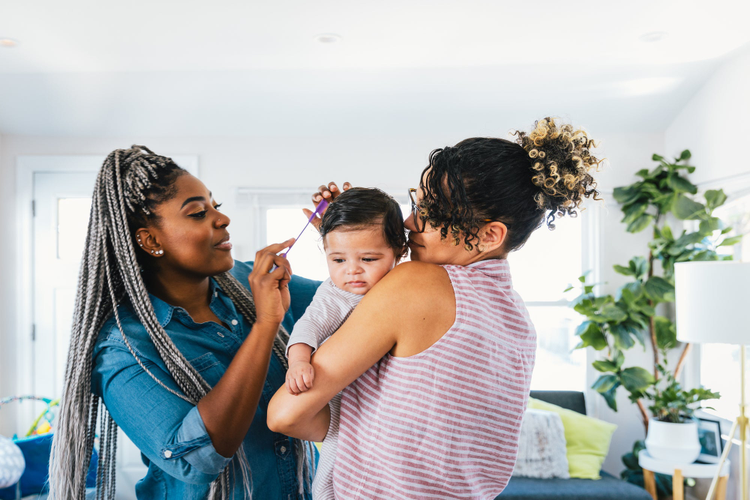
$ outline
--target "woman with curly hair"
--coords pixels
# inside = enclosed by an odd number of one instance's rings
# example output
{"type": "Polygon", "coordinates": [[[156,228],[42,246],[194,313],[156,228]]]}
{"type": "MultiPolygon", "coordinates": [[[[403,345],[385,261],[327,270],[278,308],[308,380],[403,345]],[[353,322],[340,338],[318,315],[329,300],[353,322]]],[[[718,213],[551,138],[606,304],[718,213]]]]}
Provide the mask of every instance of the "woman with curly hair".
{"type": "Polygon", "coordinates": [[[136,444],[149,471],[134,489],[138,499],[309,498],[312,469],[311,445],[268,430],[265,413],[271,396],[284,382],[287,365],[284,353],[290,330],[310,302],[319,283],[292,276],[288,261],[278,255],[292,240],[258,251],[254,264],[233,261],[228,228],[230,221],[203,183],[169,159],[140,146],[113,151],[101,167],[95,186],[79,283],[59,421],[54,437],[50,471],[50,498],[62,500],[84,500],[85,482],[96,435],[100,438],[96,499],[115,499],[115,464],[118,426],[136,444]]]}
{"type": "MultiPolygon", "coordinates": [[[[536,335],[523,301],[513,290],[507,254],[522,247],[532,232],[544,224],[553,229],[555,217],[576,215],[583,199],[599,195],[589,170],[600,163],[590,152],[593,143],[584,132],[547,118],[538,122],[531,133],[517,132],[517,141],[477,137],[432,152],[417,189],[410,190],[413,214],[405,221],[412,261],[396,267],[368,293],[346,322],[311,358],[316,375],[314,388],[297,396],[278,390],[269,407],[269,428],[301,439],[320,440],[326,436],[331,418],[328,402],[343,389],[336,461],[329,496],[341,499],[426,498],[467,498],[494,499],[505,487],[513,471],[535,357],[536,335]]],[[[334,198],[336,188],[331,184],[312,199],[334,198]]]]}

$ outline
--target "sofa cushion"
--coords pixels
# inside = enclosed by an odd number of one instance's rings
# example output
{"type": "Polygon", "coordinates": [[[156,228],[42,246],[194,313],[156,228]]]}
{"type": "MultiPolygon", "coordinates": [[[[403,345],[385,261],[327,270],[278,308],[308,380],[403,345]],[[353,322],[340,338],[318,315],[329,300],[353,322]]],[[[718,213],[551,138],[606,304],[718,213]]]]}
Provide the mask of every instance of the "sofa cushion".
{"type": "Polygon", "coordinates": [[[557,412],[560,416],[564,427],[564,432],[567,445],[567,455],[569,466],[570,478],[599,479],[599,472],[608,452],[611,438],[617,426],[613,424],[589,417],[576,412],[562,408],[552,404],[530,398],[527,408],[557,412]]]}
{"type": "Polygon", "coordinates": [[[632,500],[651,500],[651,496],[643,489],[634,485],[615,478],[603,472],[600,480],[576,479],[535,479],[519,477],[512,477],[504,491],[498,496],[496,500],[632,500]]]}
{"type": "Polygon", "coordinates": [[[521,429],[518,455],[512,476],[539,478],[569,478],[569,472],[563,423],[558,413],[540,410],[529,409],[525,412],[521,429]]]}

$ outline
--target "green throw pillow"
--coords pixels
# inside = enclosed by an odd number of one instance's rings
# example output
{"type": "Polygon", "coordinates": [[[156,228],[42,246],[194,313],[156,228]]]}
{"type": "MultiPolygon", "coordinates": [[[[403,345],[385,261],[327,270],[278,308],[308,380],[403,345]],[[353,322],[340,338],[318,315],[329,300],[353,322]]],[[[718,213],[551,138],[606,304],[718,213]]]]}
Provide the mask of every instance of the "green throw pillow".
{"type": "Polygon", "coordinates": [[[600,479],[599,472],[608,452],[612,435],[616,429],[617,425],[583,415],[577,412],[570,410],[542,401],[533,398],[529,398],[528,408],[554,412],[559,414],[563,424],[566,442],[567,455],[569,466],[569,473],[571,478],[593,479],[600,479]]]}

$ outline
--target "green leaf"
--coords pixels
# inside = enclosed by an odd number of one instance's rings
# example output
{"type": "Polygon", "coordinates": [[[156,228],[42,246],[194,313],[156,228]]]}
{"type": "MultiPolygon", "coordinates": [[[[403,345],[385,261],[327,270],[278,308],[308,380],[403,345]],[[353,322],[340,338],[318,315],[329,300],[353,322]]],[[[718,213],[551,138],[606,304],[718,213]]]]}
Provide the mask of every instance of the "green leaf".
{"type": "Polygon", "coordinates": [[[647,325],[643,326],[634,321],[629,320],[622,324],[638,341],[645,350],[645,341],[643,329],[647,328],[647,325]]]}
{"type": "Polygon", "coordinates": [[[623,364],[625,359],[624,354],[620,351],[615,351],[616,353],[613,359],[614,362],[618,370],[621,368],[623,364]]]}
{"type": "Polygon", "coordinates": [[[670,349],[677,345],[675,324],[667,318],[660,316],[654,317],[655,333],[658,347],[663,350],[670,349]]]}
{"type": "Polygon", "coordinates": [[[615,363],[609,360],[597,360],[592,363],[593,367],[600,372],[617,372],[618,368],[615,363]]]}
{"type": "Polygon", "coordinates": [[[688,150],[683,150],[679,158],[681,160],[687,160],[691,158],[691,152],[688,150]]]}
{"type": "Polygon", "coordinates": [[[623,386],[630,392],[640,392],[644,391],[649,387],[654,384],[655,381],[653,375],[648,371],[641,367],[630,367],[621,371],[620,378],[623,386]]]}
{"type": "Polygon", "coordinates": [[[647,304],[638,304],[638,309],[645,315],[649,317],[653,316],[656,314],[655,309],[647,304]]]}
{"type": "Polygon", "coordinates": [[[644,214],[649,205],[646,203],[636,203],[638,202],[624,206],[623,209],[624,217],[621,221],[622,223],[629,224],[639,217],[644,214]]]}
{"type": "Polygon", "coordinates": [[[670,226],[665,224],[661,229],[661,237],[665,239],[666,240],[673,241],[674,237],[671,229],[670,226]]]}
{"type": "Polygon", "coordinates": [[[721,229],[721,222],[719,218],[713,217],[709,217],[709,218],[701,221],[699,228],[700,232],[706,234],[710,234],[717,230],[721,229]]]}
{"type": "Polygon", "coordinates": [[[600,393],[604,393],[608,391],[613,388],[618,381],[617,375],[611,374],[601,375],[597,380],[592,386],[592,390],[593,389],[600,393]]]}
{"type": "MultiPolygon", "coordinates": [[[[697,243],[701,241],[705,236],[699,232],[694,232],[690,233],[684,234],[676,240],[672,246],[672,249],[676,249],[680,248],[683,249],[689,245],[697,243]]],[[[681,249],[677,254],[681,253],[681,249]]],[[[670,255],[672,252],[670,249],[670,255]]]]}
{"type": "Polygon", "coordinates": [[[730,238],[726,238],[717,246],[731,246],[741,242],[744,236],[745,235],[737,235],[739,236],[728,237],[730,238]]]}
{"type": "Polygon", "coordinates": [[[624,301],[628,308],[632,309],[637,299],[631,290],[623,287],[620,291],[621,298],[624,301]]]}
{"type": "Polygon", "coordinates": [[[675,287],[665,279],[658,276],[653,276],[645,283],[644,288],[647,295],[653,300],[659,302],[674,302],[675,287]]]}
{"type": "Polygon", "coordinates": [[[601,312],[601,315],[605,317],[609,321],[619,322],[624,321],[627,317],[627,313],[617,306],[613,304],[604,307],[601,312]]]}
{"type": "Polygon", "coordinates": [[[616,347],[621,350],[627,350],[631,348],[636,344],[626,327],[620,324],[615,324],[610,326],[610,332],[612,335],[616,347]]]}
{"type": "Polygon", "coordinates": [[[706,206],[712,210],[724,204],[727,199],[727,195],[721,190],[709,190],[705,192],[706,206]]]}
{"type": "Polygon", "coordinates": [[[617,389],[620,385],[620,381],[617,381],[614,386],[607,391],[600,393],[607,403],[607,404],[612,410],[616,412],[617,410],[616,393],[617,389]]]}
{"type": "Polygon", "coordinates": [[[639,176],[645,179],[647,179],[651,177],[648,169],[642,169],[637,172],[636,173],[635,175],[639,176]]]}
{"type": "Polygon", "coordinates": [[[589,324],[579,335],[581,339],[581,343],[580,347],[591,347],[598,351],[608,347],[607,339],[599,326],[593,322],[589,322],[589,324]]]}
{"type": "Polygon", "coordinates": [[[654,220],[654,216],[649,214],[643,214],[638,217],[630,223],[627,227],[627,232],[633,233],[637,233],[643,230],[649,226],[654,220]]]}
{"type": "Polygon", "coordinates": [[[686,179],[680,176],[676,172],[667,177],[667,185],[675,191],[680,192],[687,192],[691,194],[696,194],[698,189],[697,187],[686,179]]]}
{"type": "Polygon", "coordinates": [[[639,279],[647,274],[649,270],[649,266],[648,261],[645,257],[637,256],[630,260],[629,265],[635,276],[635,277],[639,279]]]}
{"type": "Polygon", "coordinates": [[[623,205],[626,205],[635,201],[641,196],[641,190],[638,183],[630,186],[620,187],[615,188],[613,192],[613,196],[617,202],[623,205]]]}
{"type": "Polygon", "coordinates": [[[625,284],[621,288],[621,293],[626,289],[630,291],[635,298],[635,299],[639,299],[643,293],[643,289],[641,283],[636,281],[625,284]]]}
{"type": "Polygon", "coordinates": [[[579,282],[584,283],[585,283],[586,279],[586,275],[585,274],[579,277],[578,278],[579,282]]]}
{"type": "Polygon", "coordinates": [[[657,154],[653,154],[652,156],[652,160],[655,161],[663,161],[664,159],[665,158],[657,154]]]}
{"type": "Polygon", "coordinates": [[[562,292],[565,293],[566,293],[574,289],[575,287],[571,285],[570,285],[562,292]]]}
{"type": "Polygon", "coordinates": [[[634,271],[629,268],[619,265],[614,265],[613,267],[615,271],[621,274],[628,276],[632,276],[634,275],[634,271]]]}
{"type": "Polygon", "coordinates": [[[675,216],[684,220],[693,220],[698,219],[705,214],[705,206],[692,200],[681,193],[678,197],[673,205],[672,210],[675,216]]]}

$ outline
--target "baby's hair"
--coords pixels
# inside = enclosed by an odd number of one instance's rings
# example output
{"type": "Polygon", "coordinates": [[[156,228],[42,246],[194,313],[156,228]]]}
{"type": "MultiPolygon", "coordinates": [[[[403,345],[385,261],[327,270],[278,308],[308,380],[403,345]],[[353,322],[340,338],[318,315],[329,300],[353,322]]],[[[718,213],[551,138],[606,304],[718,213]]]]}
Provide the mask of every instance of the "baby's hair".
{"type": "Polygon", "coordinates": [[[321,221],[320,232],[324,242],[326,235],[334,231],[353,231],[363,229],[369,226],[382,226],[385,241],[394,251],[397,260],[403,259],[407,252],[407,244],[402,213],[399,205],[394,198],[377,188],[367,188],[357,187],[348,190],[339,195],[326,211],[321,221]]]}

